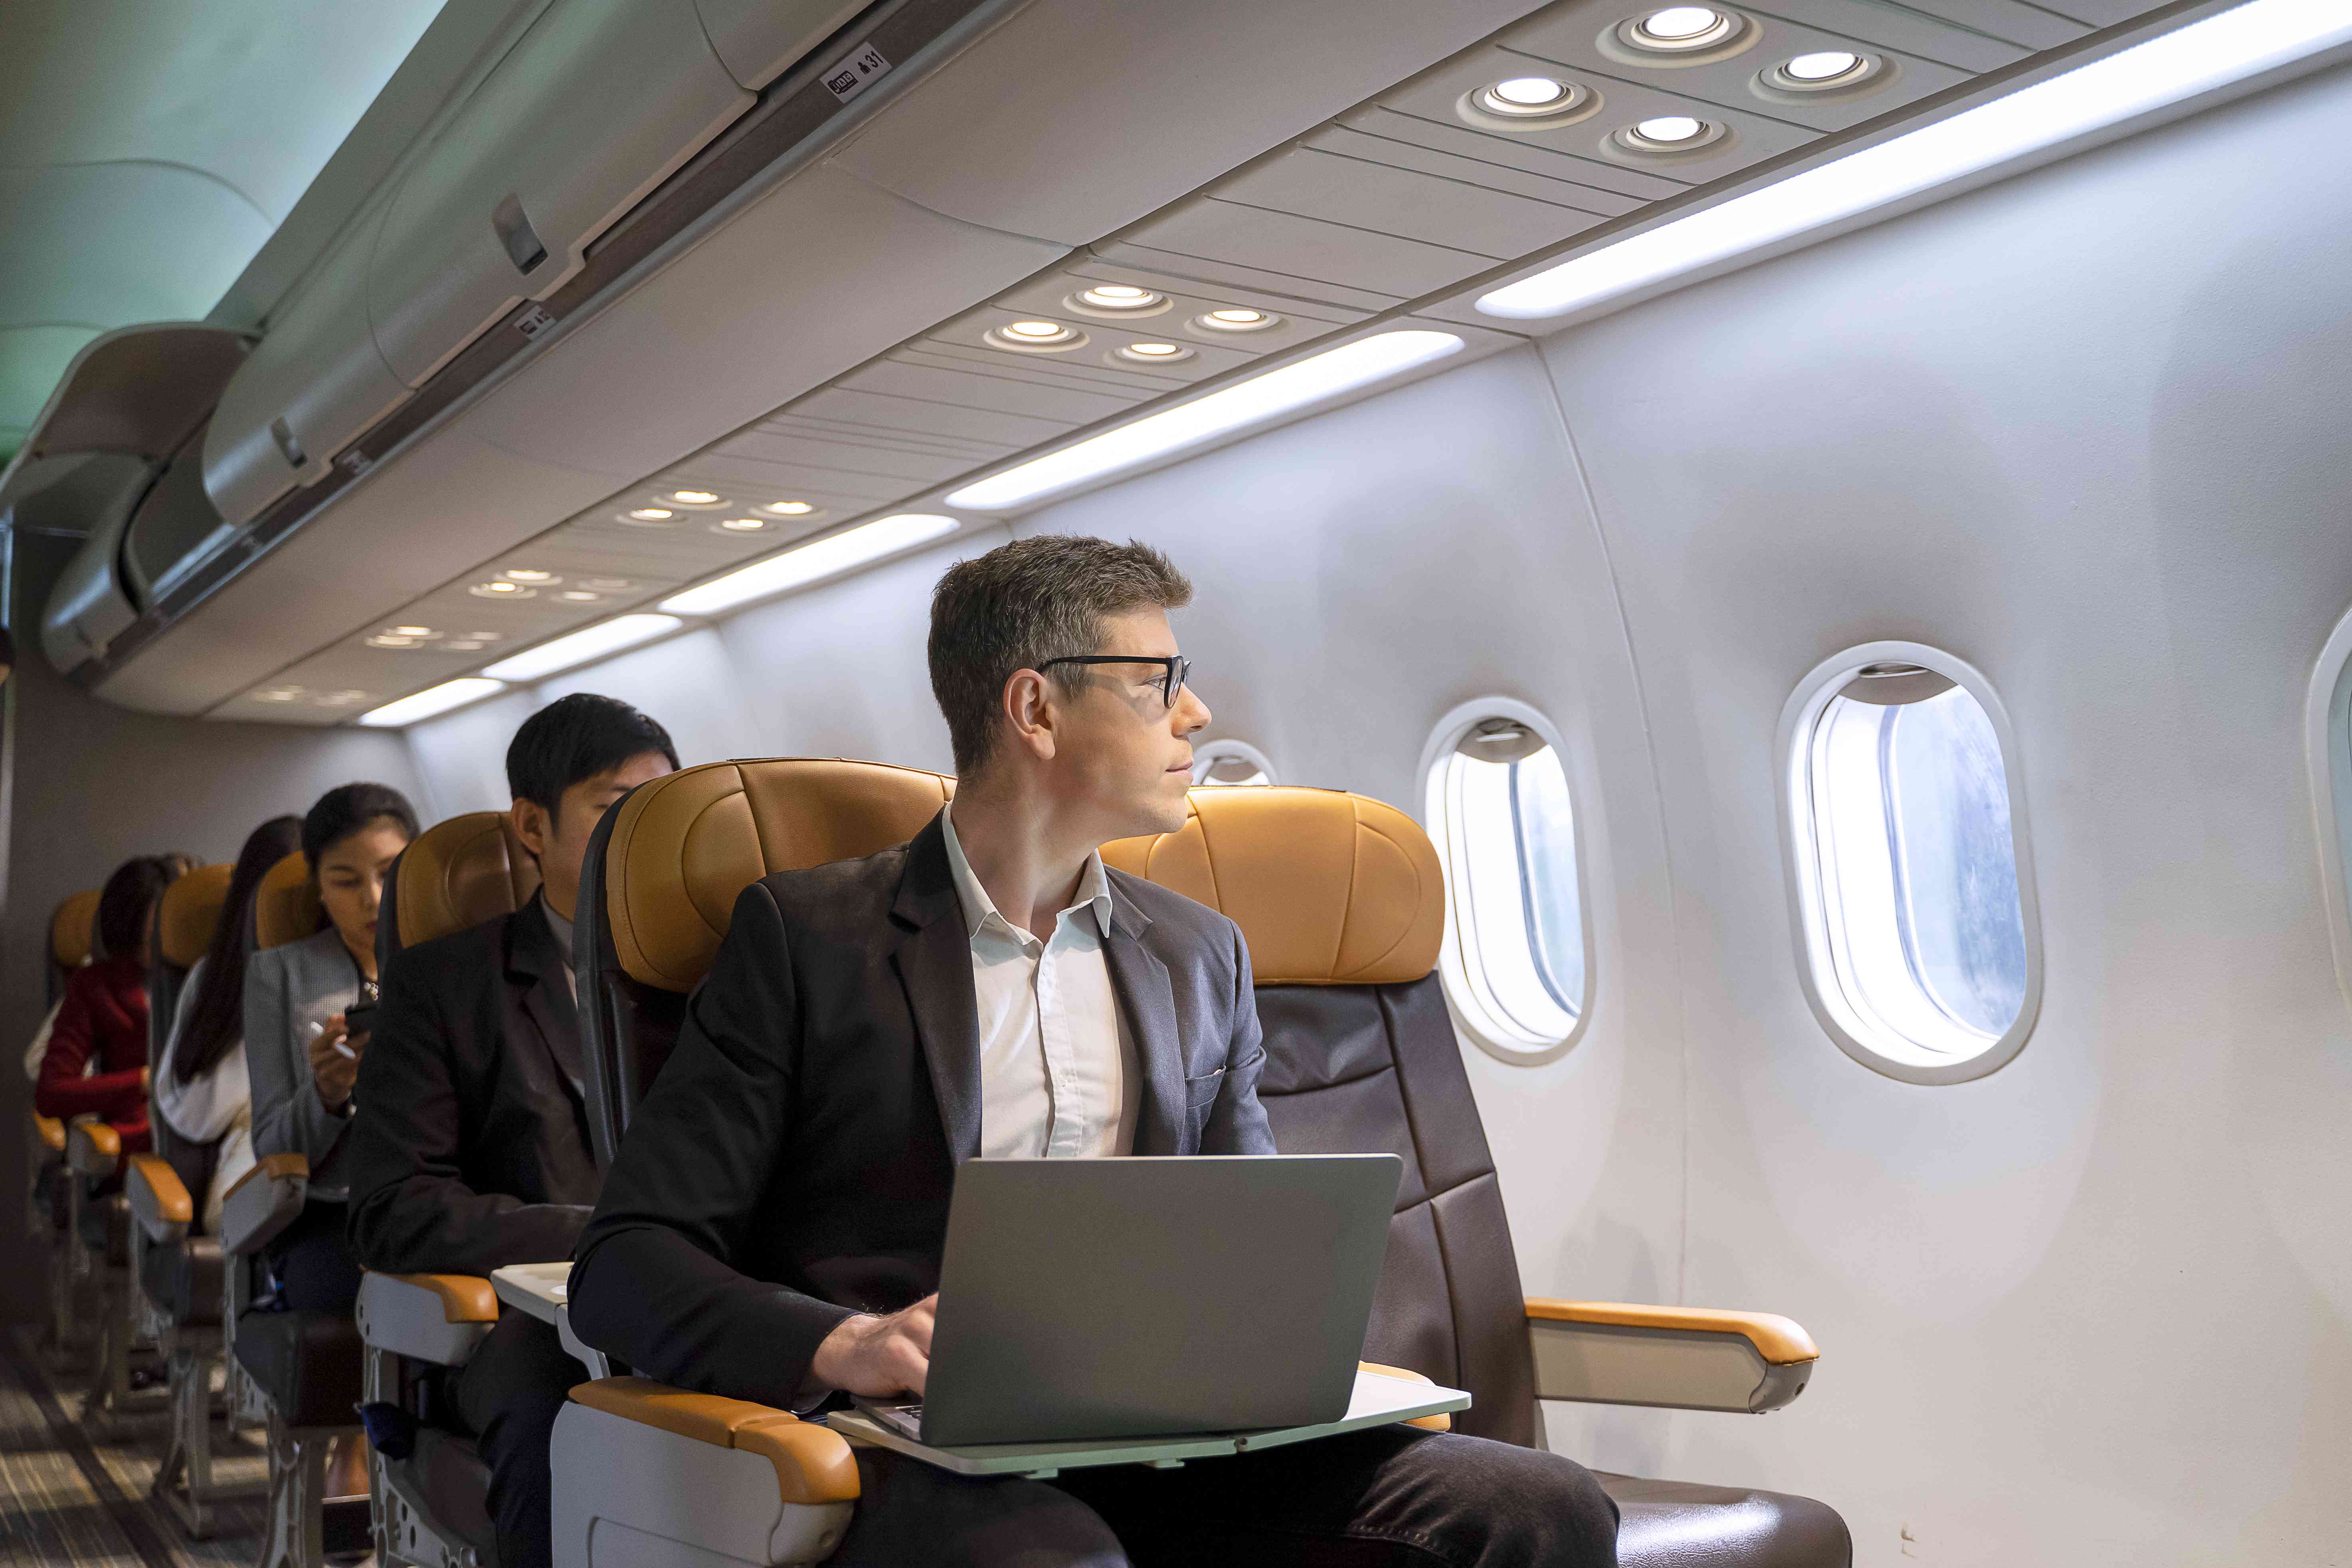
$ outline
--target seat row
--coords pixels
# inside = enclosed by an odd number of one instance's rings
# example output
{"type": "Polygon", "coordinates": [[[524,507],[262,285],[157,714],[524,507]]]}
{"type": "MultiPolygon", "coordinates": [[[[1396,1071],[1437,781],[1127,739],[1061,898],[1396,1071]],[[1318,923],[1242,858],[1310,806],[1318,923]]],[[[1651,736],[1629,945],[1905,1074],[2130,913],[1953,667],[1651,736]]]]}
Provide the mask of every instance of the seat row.
{"type": "MultiPolygon", "coordinates": [[[[101,1405],[127,1398],[134,1347],[152,1343],[167,1367],[172,1440],[156,1484],[194,1536],[212,1527],[212,1423],[254,1420],[268,1432],[271,1521],[262,1564],[313,1564],[351,1535],[325,1500],[329,1447],[364,1427],[371,1451],[370,1541],[381,1564],[496,1563],[487,1465],[449,1409],[444,1386],[506,1312],[547,1320],[582,1367],[553,1437],[555,1560],[560,1563],[776,1564],[823,1561],[857,1506],[858,1471],[843,1436],[783,1410],[667,1388],[614,1368],[571,1332],[562,1259],[524,1259],[488,1276],[368,1274],[353,1315],[270,1310],[254,1300],[252,1260],[304,1212],[311,1171],[299,1153],[268,1156],[226,1193],[216,1230],[203,1226],[206,1150],[181,1147],[161,1118],[156,1149],[126,1153],[102,1122],[42,1127],[44,1143],[74,1175],[52,1338],[94,1320],[101,1405]],[[82,1206],[121,1217],[102,1235],[82,1206]]],[[[1268,1059],[1259,1093],[1284,1152],[1393,1152],[1405,1164],[1364,1358],[1472,1392],[1455,1429],[1520,1445],[1542,1445],[1541,1400],[1572,1400],[1755,1414],[1783,1406],[1803,1392],[1818,1354],[1801,1327],[1770,1314],[1525,1298],[1497,1176],[1438,978],[1445,880],[1428,837],[1393,807],[1346,792],[1271,787],[1196,790],[1181,831],[1105,847],[1105,863],[1223,910],[1248,945],[1268,1059]]],[[[688,767],[640,786],[604,816],[589,847],[572,938],[588,1128],[598,1169],[609,1164],[677,1037],[688,995],[712,965],[738,894],[760,877],[873,853],[914,837],[955,791],[949,776],[879,763],[783,758],[688,767]]],[[[1621,1512],[1621,1563],[1826,1565],[1849,1560],[1844,1525],[1822,1504],[1770,1493],[1603,1475],[1621,1512]]],[[[376,932],[379,960],[517,909],[535,892],[536,870],[505,816],[475,812],[425,830],[393,863],[376,932]]],[[[173,883],[157,906],[150,1016],[164,1020],[227,900],[228,867],[205,867],[173,883]]],[[[243,939],[257,952],[308,937],[322,921],[310,870],[297,853],[269,870],[243,939]]],[[[59,963],[77,956],[68,938],[84,905],[69,900],[58,913],[59,963]]]]}

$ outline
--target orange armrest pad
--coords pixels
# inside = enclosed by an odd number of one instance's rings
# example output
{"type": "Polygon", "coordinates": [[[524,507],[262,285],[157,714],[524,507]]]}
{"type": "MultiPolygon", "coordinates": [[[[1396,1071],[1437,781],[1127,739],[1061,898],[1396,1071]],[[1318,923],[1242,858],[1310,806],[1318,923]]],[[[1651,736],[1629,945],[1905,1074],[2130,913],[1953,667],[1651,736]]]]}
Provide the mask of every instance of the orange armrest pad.
{"type": "Polygon", "coordinates": [[[278,1153],[265,1156],[234,1184],[224,1196],[236,1193],[256,1180],[268,1181],[294,1177],[308,1178],[309,1171],[307,1157],[299,1153],[278,1153]]]}
{"type": "Polygon", "coordinates": [[[441,1299],[446,1323],[497,1322],[500,1311],[494,1287],[488,1278],[469,1275],[417,1273],[389,1276],[404,1284],[433,1292],[441,1299]]]}
{"type": "Polygon", "coordinates": [[[83,1137],[102,1156],[120,1159],[121,1136],[116,1129],[100,1121],[76,1121],[69,1130],[69,1134],[77,1133],[83,1137]]]}
{"type": "Polygon", "coordinates": [[[1531,1321],[1716,1333],[1736,1334],[1748,1340],[1767,1363],[1789,1364],[1818,1359],[1819,1352],[1810,1334],[1795,1321],[1776,1314],[1674,1306],[1560,1300],[1529,1298],[1525,1302],[1526,1316],[1531,1321]]]}
{"type": "MultiPolygon", "coordinates": [[[[1360,1370],[1423,1384],[1433,1385],[1433,1379],[1411,1369],[1379,1363],[1360,1361],[1360,1370]]],[[[1451,1431],[1451,1414],[1442,1412],[1404,1422],[1407,1426],[1434,1431],[1451,1431]]]]}
{"type": "Polygon", "coordinates": [[[66,1146],[65,1123],[59,1119],[37,1114],[33,1117],[37,1135],[41,1142],[51,1151],[62,1152],[66,1146]]]}
{"type": "Polygon", "coordinates": [[[165,1222],[183,1225],[194,1222],[194,1204],[182,1178],[163,1157],[150,1153],[132,1154],[128,1161],[127,1180],[143,1185],[152,1196],[157,1215],[165,1222]]]}
{"type": "Polygon", "coordinates": [[[717,1447],[734,1448],[768,1458],[776,1470],[782,1501],[813,1504],[855,1500],[861,1491],[853,1452],[843,1436],[827,1427],[803,1422],[789,1413],[751,1402],[686,1391],[638,1377],[614,1377],[575,1385],[569,1398],[588,1407],[717,1447]]]}

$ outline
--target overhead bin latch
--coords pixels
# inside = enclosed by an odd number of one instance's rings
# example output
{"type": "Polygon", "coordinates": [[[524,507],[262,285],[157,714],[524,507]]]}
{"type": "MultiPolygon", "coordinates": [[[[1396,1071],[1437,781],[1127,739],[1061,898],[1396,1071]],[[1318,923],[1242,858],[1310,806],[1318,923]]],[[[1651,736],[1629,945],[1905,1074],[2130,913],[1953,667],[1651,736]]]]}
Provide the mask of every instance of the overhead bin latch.
{"type": "Polygon", "coordinates": [[[529,275],[545,261],[548,254],[522,206],[518,195],[509,194],[499,204],[492,216],[493,226],[512,263],[521,274],[529,275]]]}
{"type": "Polygon", "coordinates": [[[307,455],[286,418],[281,416],[270,424],[269,432],[278,448],[289,466],[297,469],[304,468],[308,462],[307,455]]]}

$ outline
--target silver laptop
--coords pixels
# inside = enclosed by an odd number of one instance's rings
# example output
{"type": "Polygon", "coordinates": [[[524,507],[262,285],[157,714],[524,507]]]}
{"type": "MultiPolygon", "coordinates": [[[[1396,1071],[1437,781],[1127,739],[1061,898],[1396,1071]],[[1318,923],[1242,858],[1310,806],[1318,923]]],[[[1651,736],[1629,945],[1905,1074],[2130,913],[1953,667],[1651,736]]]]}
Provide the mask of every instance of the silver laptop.
{"type": "Polygon", "coordinates": [[[1341,1419],[1347,1413],[1403,1165],[1395,1154],[967,1161],[956,1173],[925,1399],[918,1405],[859,1400],[859,1408],[902,1435],[934,1447],[1166,1436],[1312,1425],[1341,1419]]]}

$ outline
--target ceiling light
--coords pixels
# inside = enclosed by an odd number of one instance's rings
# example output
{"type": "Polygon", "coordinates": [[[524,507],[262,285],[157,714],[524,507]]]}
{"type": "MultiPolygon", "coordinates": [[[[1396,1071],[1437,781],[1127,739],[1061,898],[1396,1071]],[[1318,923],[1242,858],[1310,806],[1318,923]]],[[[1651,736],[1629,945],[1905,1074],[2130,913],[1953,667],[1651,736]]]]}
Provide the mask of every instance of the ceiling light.
{"type": "Polygon", "coordinates": [[[471,585],[469,594],[486,598],[519,600],[535,596],[536,590],[522,584],[504,580],[495,580],[471,585]]]}
{"type": "Polygon", "coordinates": [[[1829,50],[1802,54],[1790,59],[1779,68],[1781,73],[1796,81],[1816,84],[1833,80],[1855,71],[1863,63],[1861,57],[1849,51],[1829,50]]]}
{"type": "Polygon", "coordinates": [[[681,504],[694,506],[716,504],[721,501],[721,498],[714,492],[697,489],[680,489],[669,493],[667,499],[681,504]]]}
{"type": "Polygon", "coordinates": [[[948,505],[987,510],[1013,507],[1161,458],[1458,352],[1465,341],[1451,332],[1408,329],[1374,334],[1264,373],[1014,466],[948,494],[948,505]]]}
{"type": "Polygon", "coordinates": [[[469,652],[480,650],[486,644],[471,639],[462,639],[449,642],[444,646],[448,651],[469,652]]]}
{"type": "Polygon", "coordinates": [[[1940,121],[1578,256],[1479,297],[1477,310],[1493,316],[1519,320],[1557,317],[1855,216],[2031,153],[2264,72],[2352,39],[2352,16],[2338,0],[2253,0],[1940,121]]]}
{"type": "Polygon", "coordinates": [[[436,637],[441,634],[430,627],[420,626],[395,626],[386,629],[386,634],[392,636],[424,638],[436,637]]]}
{"type": "Polygon", "coordinates": [[[908,513],[885,517],[808,543],[802,544],[663,600],[660,608],[683,615],[712,615],[826,577],[955,531],[958,520],[941,515],[908,513]]]}
{"type": "Polygon", "coordinates": [[[1633,129],[1636,135],[1648,142],[1662,143],[1685,142],[1697,137],[1706,129],[1705,122],[1689,116],[1674,115],[1655,117],[1638,122],[1633,129]]]}
{"type": "Polygon", "coordinates": [[[800,500],[785,500],[772,503],[761,509],[774,514],[787,516],[805,516],[818,510],[811,503],[800,500]]]}
{"type": "Polygon", "coordinates": [[[337,707],[349,706],[366,700],[370,694],[363,689],[351,689],[323,694],[315,700],[321,706],[337,707]]]}
{"type": "Polygon", "coordinates": [[[557,596],[561,601],[578,604],[601,603],[606,597],[603,594],[581,589],[572,589],[561,592],[557,596]]]}
{"type": "Polygon", "coordinates": [[[1086,342],[1086,334],[1068,325],[1043,321],[1017,321],[989,329],[983,335],[984,341],[992,346],[1024,352],[1059,351],[1078,346],[1086,342]]]}
{"type": "Polygon", "coordinates": [[[1076,297],[1082,304],[1102,310],[1133,311],[1150,309],[1165,301],[1165,295],[1130,285],[1103,284],[1087,288],[1076,297]]]}
{"type": "Polygon", "coordinates": [[[476,630],[463,634],[467,638],[478,642],[492,642],[502,640],[505,634],[495,631],[476,630]]]}
{"type": "Polygon", "coordinates": [[[717,530],[732,532],[753,532],[764,530],[768,525],[765,520],[753,517],[739,517],[722,520],[714,525],[717,530]]]}
{"type": "Polygon", "coordinates": [[[543,570],[526,568],[510,568],[501,572],[500,576],[515,582],[531,584],[547,584],[562,581],[557,574],[543,570]]]}
{"type": "Polygon", "coordinates": [[[672,520],[676,514],[670,509],[647,507],[632,510],[624,514],[624,520],[642,523],[657,523],[672,520]]]}
{"type": "Polygon", "coordinates": [[[1583,96],[1581,90],[1570,83],[1548,77],[1525,77],[1507,79],[1481,89],[1473,97],[1474,107],[1486,113],[1514,119],[1549,119],[1577,106],[1583,96]]]}
{"type": "Polygon", "coordinates": [[[1118,358],[1149,363],[1167,363],[1192,357],[1193,351],[1178,344],[1156,342],[1133,342],[1114,351],[1118,358]]]}
{"type": "MultiPolygon", "coordinates": [[[[579,580],[582,587],[600,592],[611,593],[627,590],[635,585],[632,580],[610,576],[585,577],[579,580]]],[[[478,637],[487,637],[492,634],[468,634],[478,637]]]]}
{"type": "Polygon", "coordinates": [[[1637,25],[1640,30],[1650,37],[1663,41],[1680,42],[1704,34],[1721,26],[1725,19],[1719,13],[1707,6],[1684,5],[1664,8],[1641,20],[1637,25]]]}
{"type": "Polygon", "coordinates": [[[447,712],[506,689],[501,681],[479,677],[461,677],[380,707],[360,716],[358,722],[368,727],[401,727],[447,712]]]}
{"type": "Polygon", "coordinates": [[[255,690],[251,695],[255,700],[276,703],[293,701],[303,694],[304,689],[299,686],[283,686],[255,690]]]}
{"type": "Polygon", "coordinates": [[[415,637],[380,634],[364,638],[367,647],[389,649],[403,649],[418,647],[423,640],[415,637]]]}
{"type": "Polygon", "coordinates": [[[487,668],[486,674],[504,680],[533,680],[643,643],[675,631],[684,624],[674,616],[656,614],[632,614],[601,622],[510,657],[487,668]]]}
{"type": "Polygon", "coordinates": [[[1241,332],[1260,331],[1280,324],[1280,318],[1268,312],[1246,308],[1223,308],[1211,310],[1194,318],[1192,324],[1197,327],[1222,332],[1241,332]]]}

